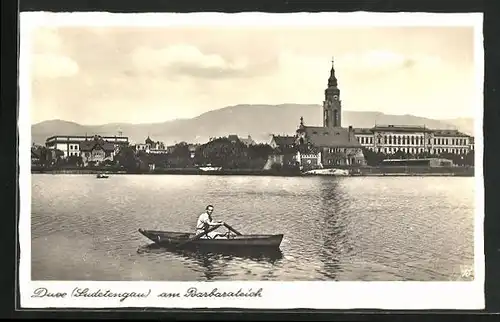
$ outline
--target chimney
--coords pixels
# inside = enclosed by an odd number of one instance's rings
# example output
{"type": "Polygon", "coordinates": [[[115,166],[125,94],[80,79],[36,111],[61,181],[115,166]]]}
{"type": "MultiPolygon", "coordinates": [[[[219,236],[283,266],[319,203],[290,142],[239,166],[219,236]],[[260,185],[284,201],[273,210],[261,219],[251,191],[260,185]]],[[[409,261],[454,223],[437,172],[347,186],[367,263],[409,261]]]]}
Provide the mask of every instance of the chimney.
{"type": "Polygon", "coordinates": [[[348,140],[350,143],[352,134],[353,130],[353,127],[350,125],[348,128],[348,140]]]}

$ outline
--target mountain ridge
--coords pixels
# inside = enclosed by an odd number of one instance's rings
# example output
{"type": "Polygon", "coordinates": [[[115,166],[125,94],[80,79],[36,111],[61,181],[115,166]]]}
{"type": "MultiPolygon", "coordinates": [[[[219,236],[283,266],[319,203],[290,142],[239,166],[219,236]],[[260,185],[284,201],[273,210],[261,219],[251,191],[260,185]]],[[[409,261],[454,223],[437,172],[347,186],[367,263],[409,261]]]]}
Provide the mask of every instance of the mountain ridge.
{"type": "MultiPolygon", "coordinates": [[[[257,142],[269,142],[271,134],[282,135],[293,135],[298,125],[300,117],[304,117],[304,125],[322,125],[322,106],[315,104],[278,104],[277,105],[265,104],[241,104],[224,107],[220,109],[209,111],[192,118],[170,120],[162,122],[133,124],[118,122],[95,125],[83,125],[75,122],[58,119],[43,121],[32,125],[31,129],[33,142],[37,144],[44,144],[46,138],[56,135],[89,135],[116,136],[120,130],[133,143],[143,142],[148,136],[156,141],[162,141],[169,145],[183,141],[195,143],[204,143],[211,137],[218,137],[236,134],[242,137],[252,136],[257,142]]],[[[444,120],[439,120],[410,115],[393,115],[375,111],[342,111],[342,123],[344,127],[351,125],[356,128],[370,128],[377,124],[410,125],[420,125],[435,129],[457,129],[472,136],[474,132],[474,123],[472,118],[459,118],[444,120]]]]}

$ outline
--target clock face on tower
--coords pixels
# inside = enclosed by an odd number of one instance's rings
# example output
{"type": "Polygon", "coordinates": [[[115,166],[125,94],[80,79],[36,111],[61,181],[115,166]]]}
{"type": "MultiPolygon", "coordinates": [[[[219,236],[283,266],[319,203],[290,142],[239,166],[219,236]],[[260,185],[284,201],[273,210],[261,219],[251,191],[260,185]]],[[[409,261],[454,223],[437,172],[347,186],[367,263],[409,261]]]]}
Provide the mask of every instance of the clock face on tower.
{"type": "Polygon", "coordinates": [[[334,100],[338,100],[338,95],[334,95],[333,98],[334,100]]]}

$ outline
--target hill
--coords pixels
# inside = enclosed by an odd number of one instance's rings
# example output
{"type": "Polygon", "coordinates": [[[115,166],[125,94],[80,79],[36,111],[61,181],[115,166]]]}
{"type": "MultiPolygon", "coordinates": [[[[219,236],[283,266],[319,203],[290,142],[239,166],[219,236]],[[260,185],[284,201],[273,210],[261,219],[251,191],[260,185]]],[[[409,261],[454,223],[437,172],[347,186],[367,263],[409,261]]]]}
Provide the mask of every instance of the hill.
{"type": "MultiPolygon", "coordinates": [[[[191,119],[183,119],[151,124],[139,124],[117,123],[98,125],[83,125],[62,120],[54,120],[46,121],[32,125],[32,140],[38,144],[44,144],[46,138],[55,135],[90,135],[115,136],[120,129],[124,136],[128,136],[131,142],[143,142],[148,135],[154,140],[162,141],[169,145],[180,141],[204,143],[211,137],[226,136],[230,134],[236,134],[242,137],[250,135],[258,142],[268,142],[271,134],[292,135],[298,126],[300,117],[303,116],[305,125],[322,125],[322,107],[318,105],[292,104],[283,104],[281,105],[241,105],[231,106],[205,113],[191,119]]],[[[378,112],[343,111],[342,122],[343,126],[351,125],[355,127],[371,127],[377,124],[412,125],[424,125],[429,128],[442,129],[449,129],[456,128],[468,134],[473,135],[473,120],[469,118],[463,118],[451,120],[437,120],[409,115],[390,115],[378,112]]]]}

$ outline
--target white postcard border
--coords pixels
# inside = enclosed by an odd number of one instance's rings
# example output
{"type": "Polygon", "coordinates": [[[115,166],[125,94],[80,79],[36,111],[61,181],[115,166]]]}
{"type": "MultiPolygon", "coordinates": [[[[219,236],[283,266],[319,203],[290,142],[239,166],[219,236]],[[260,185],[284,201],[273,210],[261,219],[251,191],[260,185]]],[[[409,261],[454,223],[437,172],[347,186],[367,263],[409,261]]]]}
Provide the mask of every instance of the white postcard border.
{"type": "Polygon", "coordinates": [[[241,308],[280,309],[295,308],[335,309],[373,308],[378,309],[484,309],[484,249],[483,226],[484,219],[483,154],[483,137],[482,133],[484,56],[482,29],[482,14],[372,13],[366,12],[344,13],[306,13],[284,14],[245,13],[233,14],[207,13],[172,14],[50,13],[31,12],[20,14],[20,66],[19,155],[20,213],[18,232],[20,247],[19,284],[21,308],[107,308],[130,307],[187,308],[241,308]],[[476,101],[477,109],[475,124],[476,211],[475,218],[475,263],[474,268],[475,280],[471,282],[251,282],[244,281],[222,282],[149,282],[45,281],[31,281],[31,181],[29,148],[31,144],[30,98],[31,86],[29,77],[30,57],[30,30],[39,26],[144,26],[201,25],[232,25],[249,26],[253,25],[298,26],[330,25],[345,26],[473,26],[475,30],[476,101]],[[220,292],[253,293],[254,297],[185,297],[186,292],[193,286],[201,292],[211,292],[215,287],[220,292]],[[89,293],[110,290],[115,293],[128,292],[129,297],[123,300],[112,297],[76,297],[71,295],[78,289],[89,288],[89,293]],[[68,293],[65,297],[32,298],[33,292],[38,288],[46,288],[52,293],[68,293]],[[162,292],[179,293],[180,297],[158,297],[162,292]],[[148,297],[134,297],[132,293],[149,293],[148,297]]]}

